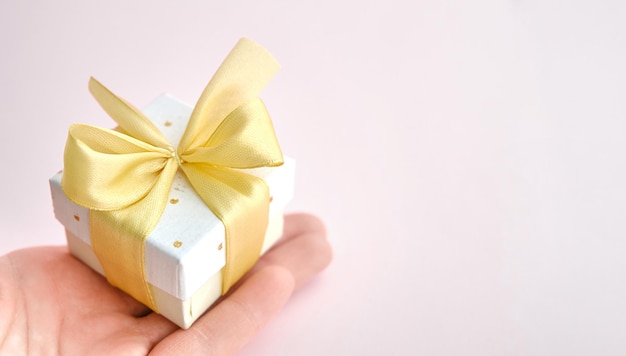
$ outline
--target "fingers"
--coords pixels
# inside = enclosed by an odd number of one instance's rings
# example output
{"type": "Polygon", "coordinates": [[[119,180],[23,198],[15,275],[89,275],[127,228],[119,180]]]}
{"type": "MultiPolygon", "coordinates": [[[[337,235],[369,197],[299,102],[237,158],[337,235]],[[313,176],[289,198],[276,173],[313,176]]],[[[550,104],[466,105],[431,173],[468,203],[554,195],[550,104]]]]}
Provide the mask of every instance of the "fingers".
{"type": "Polygon", "coordinates": [[[260,330],[267,322],[287,301],[293,291],[295,282],[291,273],[283,267],[271,266],[259,270],[253,274],[232,294],[199,320],[189,330],[178,330],[165,339],[153,349],[151,354],[160,355],[194,355],[198,354],[209,355],[229,355],[235,352],[260,330]]]}
{"type": "Polygon", "coordinates": [[[296,286],[298,288],[328,266],[332,259],[332,251],[330,245],[327,240],[325,228],[322,222],[314,216],[306,214],[293,214],[285,217],[284,237],[279,243],[270,250],[259,260],[255,269],[263,268],[269,266],[280,266],[287,269],[293,275],[296,286]]]}

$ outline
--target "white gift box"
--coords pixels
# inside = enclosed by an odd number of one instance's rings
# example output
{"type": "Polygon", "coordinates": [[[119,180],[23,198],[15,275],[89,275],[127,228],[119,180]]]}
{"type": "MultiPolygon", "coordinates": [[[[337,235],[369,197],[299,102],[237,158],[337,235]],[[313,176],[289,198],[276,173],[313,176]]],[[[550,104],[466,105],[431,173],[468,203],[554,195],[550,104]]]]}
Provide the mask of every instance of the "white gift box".
{"type": "MultiPolygon", "coordinates": [[[[171,188],[167,206],[158,224],[146,240],[145,251],[145,270],[148,283],[159,313],[178,325],[186,329],[212,305],[221,295],[222,281],[221,271],[225,264],[224,226],[202,201],[179,169],[171,188]]],[[[61,188],[62,171],[50,179],[51,193],[56,218],[64,225],[70,252],[100,274],[104,274],[101,266],[91,247],[89,220],[90,210],[75,204],[66,197],[61,188]]],[[[269,223],[262,249],[263,254],[282,236],[284,208],[292,198],[295,170],[295,160],[284,156],[284,165],[277,167],[267,167],[242,170],[264,179],[269,186],[270,196],[269,223]]],[[[179,143],[192,111],[191,107],[167,95],[161,95],[141,111],[163,132],[170,143],[179,143]]]]}

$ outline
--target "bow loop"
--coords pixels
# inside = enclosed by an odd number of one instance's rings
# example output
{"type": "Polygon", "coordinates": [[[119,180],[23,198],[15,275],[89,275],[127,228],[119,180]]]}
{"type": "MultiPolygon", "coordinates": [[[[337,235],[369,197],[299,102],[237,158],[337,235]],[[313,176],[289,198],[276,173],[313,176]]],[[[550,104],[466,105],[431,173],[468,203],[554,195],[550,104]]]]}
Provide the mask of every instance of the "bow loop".
{"type": "Polygon", "coordinates": [[[66,148],[62,186],[67,196],[76,203],[91,209],[107,211],[121,209],[135,203],[145,197],[155,184],[170,158],[169,152],[165,149],[154,146],[113,130],[104,129],[87,125],[75,124],[70,127],[66,148]]]}
{"type": "Polygon", "coordinates": [[[210,164],[215,166],[242,169],[266,166],[277,166],[283,164],[283,157],[272,124],[270,117],[262,101],[256,98],[238,107],[227,116],[215,130],[206,143],[202,146],[181,154],[181,158],[188,163],[199,163],[210,164]]]}
{"type": "Polygon", "coordinates": [[[221,121],[238,107],[257,97],[263,89],[279,69],[279,64],[267,50],[248,39],[243,38],[236,45],[222,63],[204,90],[194,108],[179,147],[185,151],[204,146],[221,121]]]}

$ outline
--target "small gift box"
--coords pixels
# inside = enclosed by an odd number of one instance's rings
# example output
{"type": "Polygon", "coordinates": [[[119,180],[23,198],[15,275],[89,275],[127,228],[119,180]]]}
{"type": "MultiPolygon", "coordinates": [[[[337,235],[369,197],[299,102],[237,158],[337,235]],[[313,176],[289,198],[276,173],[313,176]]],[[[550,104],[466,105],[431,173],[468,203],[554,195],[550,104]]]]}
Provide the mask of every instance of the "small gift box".
{"type": "Polygon", "coordinates": [[[282,156],[269,117],[262,102],[256,96],[279,67],[269,53],[249,40],[243,39],[234,48],[214,76],[194,108],[166,95],[160,96],[141,111],[116,96],[95,80],[90,81],[90,91],[105,110],[120,126],[113,131],[84,125],[71,126],[66,148],[64,170],[50,179],[51,191],[55,215],[65,228],[70,252],[121,289],[183,328],[187,328],[233,285],[282,234],[283,210],[292,197],[295,168],[294,160],[282,156]],[[176,148],[169,143],[179,143],[176,148]]]}

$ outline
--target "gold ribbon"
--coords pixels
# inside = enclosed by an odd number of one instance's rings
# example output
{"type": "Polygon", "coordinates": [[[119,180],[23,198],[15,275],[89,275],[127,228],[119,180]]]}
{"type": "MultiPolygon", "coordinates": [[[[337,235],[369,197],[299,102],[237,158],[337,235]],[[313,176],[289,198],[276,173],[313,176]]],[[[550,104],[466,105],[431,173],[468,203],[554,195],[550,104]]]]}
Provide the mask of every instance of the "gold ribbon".
{"type": "Polygon", "coordinates": [[[144,242],[158,222],[166,206],[170,189],[176,172],[180,168],[200,197],[225,226],[226,262],[223,272],[222,293],[226,293],[231,286],[254,265],[259,256],[268,222],[269,200],[268,187],[262,179],[245,173],[239,169],[282,165],[283,159],[269,115],[258,95],[278,69],[278,64],[267,51],[250,40],[241,39],[221,65],[203,92],[191,115],[185,132],[177,148],[170,145],[159,129],[137,109],[111,92],[92,77],[88,87],[100,106],[120,125],[115,131],[81,124],[71,125],[65,150],[62,187],[66,195],[77,204],[91,209],[90,226],[92,247],[101,264],[110,283],[122,289],[152,309],[157,310],[145,277],[144,262],[144,242]]]}

